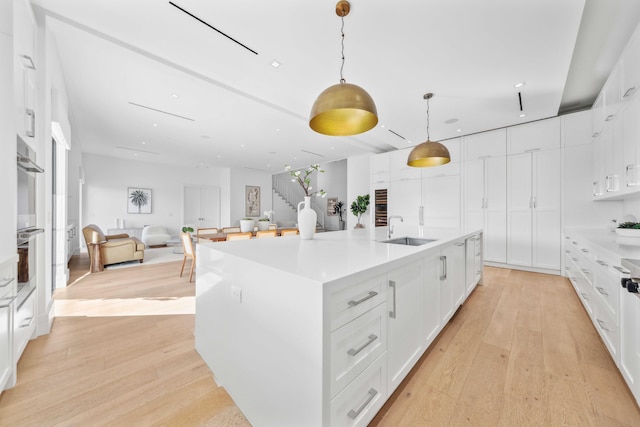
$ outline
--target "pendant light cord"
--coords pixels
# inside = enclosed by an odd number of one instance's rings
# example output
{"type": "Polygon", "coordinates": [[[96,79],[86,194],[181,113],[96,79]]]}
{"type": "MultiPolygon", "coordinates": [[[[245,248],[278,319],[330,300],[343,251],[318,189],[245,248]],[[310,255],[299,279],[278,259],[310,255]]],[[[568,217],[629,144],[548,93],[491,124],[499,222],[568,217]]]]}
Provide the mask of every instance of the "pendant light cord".
{"type": "Polygon", "coordinates": [[[427,99],[427,141],[430,141],[430,137],[429,130],[430,123],[429,106],[429,99],[427,99]]]}
{"type": "Polygon", "coordinates": [[[344,49],[344,36],[345,38],[344,29],[344,12],[341,16],[341,53],[342,61],[340,69],[340,83],[344,84],[346,81],[343,76],[343,70],[345,62],[344,49]]]}

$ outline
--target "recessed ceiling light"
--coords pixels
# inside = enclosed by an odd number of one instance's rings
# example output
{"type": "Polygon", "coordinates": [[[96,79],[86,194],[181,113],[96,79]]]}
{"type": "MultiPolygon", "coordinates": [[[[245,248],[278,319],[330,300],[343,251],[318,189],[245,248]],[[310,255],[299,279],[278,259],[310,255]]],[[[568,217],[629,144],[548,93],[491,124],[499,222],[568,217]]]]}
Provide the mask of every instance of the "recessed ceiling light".
{"type": "Polygon", "coordinates": [[[280,128],[277,128],[274,130],[279,131],[280,131],[280,128]]]}
{"type": "Polygon", "coordinates": [[[133,153],[134,157],[138,155],[137,153],[133,153]]]}
{"type": "Polygon", "coordinates": [[[141,141],[142,146],[143,145],[146,145],[146,141],[141,141]]]}
{"type": "Polygon", "coordinates": [[[385,128],[385,125],[380,125],[381,128],[385,128]]]}
{"type": "Polygon", "coordinates": [[[460,132],[463,130],[460,128],[455,131],[460,132]]]}
{"type": "Polygon", "coordinates": [[[407,140],[407,143],[411,144],[413,142],[411,140],[407,140]]]}
{"type": "Polygon", "coordinates": [[[270,168],[270,164],[267,164],[267,168],[270,168]]]}
{"type": "Polygon", "coordinates": [[[217,155],[217,158],[221,158],[222,156],[221,155],[217,155]]]}
{"type": "Polygon", "coordinates": [[[154,122],[153,127],[158,127],[158,125],[159,124],[155,123],[154,122]]]}
{"type": "Polygon", "coordinates": [[[273,66],[271,67],[277,68],[282,64],[276,60],[273,60],[271,64],[273,66]]]}
{"type": "Polygon", "coordinates": [[[524,117],[527,115],[524,113],[522,113],[518,116],[520,117],[524,117]]]}
{"type": "Polygon", "coordinates": [[[176,99],[180,97],[178,94],[174,93],[173,92],[171,96],[176,99]]]}
{"type": "Polygon", "coordinates": [[[334,150],[334,146],[331,146],[331,150],[334,150]]]}
{"type": "Polygon", "coordinates": [[[245,144],[241,144],[241,147],[245,147],[245,144]]]}
{"type": "Polygon", "coordinates": [[[521,82],[519,82],[515,84],[514,85],[515,88],[520,88],[522,87],[527,83],[523,81],[521,82]]]}
{"type": "Polygon", "coordinates": [[[294,158],[292,159],[296,160],[298,158],[294,156],[294,158]]]}

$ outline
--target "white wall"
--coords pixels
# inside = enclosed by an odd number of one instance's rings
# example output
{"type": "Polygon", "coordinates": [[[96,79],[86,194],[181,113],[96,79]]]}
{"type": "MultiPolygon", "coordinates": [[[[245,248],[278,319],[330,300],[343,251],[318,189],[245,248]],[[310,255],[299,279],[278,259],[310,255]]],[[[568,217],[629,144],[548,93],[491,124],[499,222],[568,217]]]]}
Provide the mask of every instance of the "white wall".
{"type": "MultiPolygon", "coordinates": [[[[347,209],[346,216],[347,228],[354,228],[357,223],[357,217],[352,214],[350,208],[353,201],[355,201],[358,195],[370,194],[370,153],[365,155],[349,157],[347,161],[348,166],[347,171],[347,196],[345,205],[347,209]]],[[[373,227],[373,222],[371,214],[372,205],[370,204],[368,210],[362,217],[361,223],[369,227],[373,227]]],[[[373,201],[373,198],[369,198],[373,201]]]]}
{"type": "MultiPolygon", "coordinates": [[[[167,227],[170,235],[177,235],[183,222],[183,186],[191,185],[221,186],[221,174],[224,175],[224,170],[213,168],[170,167],[85,153],[82,157],[85,180],[83,188],[83,217],[82,226],[93,223],[101,227],[106,234],[108,228],[116,228],[116,218],[124,218],[126,227],[142,227],[146,225],[161,225],[167,227]],[[148,188],[152,190],[152,214],[127,214],[127,191],[128,187],[148,188]]],[[[221,203],[221,213],[229,208],[221,203]]]]}
{"type": "Polygon", "coordinates": [[[245,217],[245,194],[246,186],[260,186],[260,207],[258,215],[252,218],[257,219],[264,216],[263,212],[272,209],[272,187],[271,174],[255,170],[247,169],[233,168],[230,174],[230,220],[228,224],[223,224],[223,226],[228,225],[239,225],[239,220],[245,217]]]}

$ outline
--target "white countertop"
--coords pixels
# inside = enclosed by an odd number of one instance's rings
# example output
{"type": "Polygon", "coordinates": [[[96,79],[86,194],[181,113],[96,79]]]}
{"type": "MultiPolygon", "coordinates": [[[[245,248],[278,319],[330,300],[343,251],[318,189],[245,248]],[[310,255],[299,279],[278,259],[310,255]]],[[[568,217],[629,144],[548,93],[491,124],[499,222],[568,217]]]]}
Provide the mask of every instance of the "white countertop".
{"type": "Polygon", "coordinates": [[[565,235],[575,239],[585,240],[607,254],[609,258],[617,259],[619,263],[620,258],[640,259],[640,238],[619,236],[614,232],[602,229],[566,228],[565,235]]]}
{"type": "Polygon", "coordinates": [[[427,251],[455,240],[476,234],[479,230],[472,233],[463,233],[456,229],[420,229],[416,227],[410,228],[397,226],[392,238],[405,236],[437,239],[437,241],[420,246],[411,246],[383,243],[379,240],[386,240],[387,227],[378,227],[374,229],[362,229],[317,233],[312,240],[301,240],[299,236],[292,236],[241,241],[202,243],[198,244],[198,251],[213,249],[226,255],[230,255],[319,282],[327,282],[338,279],[427,251]]]}

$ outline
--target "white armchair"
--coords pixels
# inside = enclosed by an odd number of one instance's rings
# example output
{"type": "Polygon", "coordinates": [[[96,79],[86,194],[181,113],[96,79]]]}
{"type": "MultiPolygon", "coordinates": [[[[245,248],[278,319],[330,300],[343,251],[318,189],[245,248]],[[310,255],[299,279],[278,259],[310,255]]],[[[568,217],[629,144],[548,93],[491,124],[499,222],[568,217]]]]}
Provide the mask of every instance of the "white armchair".
{"type": "Polygon", "coordinates": [[[167,232],[166,227],[160,226],[148,225],[143,228],[142,232],[141,239],[147,247],[153,246],[164,245],[167,240],[171,239],[171,236],[167,232]]]}

